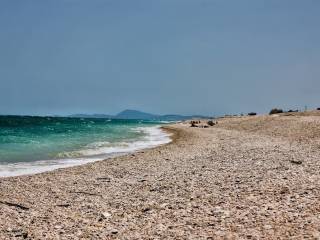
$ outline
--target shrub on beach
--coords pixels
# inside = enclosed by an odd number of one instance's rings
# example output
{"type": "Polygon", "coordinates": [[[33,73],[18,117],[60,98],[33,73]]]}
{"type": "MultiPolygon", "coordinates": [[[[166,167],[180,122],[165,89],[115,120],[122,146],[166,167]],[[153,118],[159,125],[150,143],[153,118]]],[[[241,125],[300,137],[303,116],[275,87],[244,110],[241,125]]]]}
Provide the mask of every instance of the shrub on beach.
{"type": "Polygon", "coordinates": [[[254,112],[250,112],[249,114],[248,112],[248,116],[254,116],[258,114],[254,112]]]}
{"type": "Polygon", "coordinates": [[[283,111],[284,110],[275,108],[271,110],[269,114],[269,115],[283,113],[283,111]]]}

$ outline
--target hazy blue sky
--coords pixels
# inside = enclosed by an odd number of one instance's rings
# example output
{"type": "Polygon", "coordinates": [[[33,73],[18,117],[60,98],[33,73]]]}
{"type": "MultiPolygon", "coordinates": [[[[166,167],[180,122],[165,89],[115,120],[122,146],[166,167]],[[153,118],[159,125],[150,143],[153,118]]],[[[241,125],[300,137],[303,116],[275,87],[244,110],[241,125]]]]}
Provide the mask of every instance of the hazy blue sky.
{"type": "Polygon", "coordinates": [[[155,113],[208,114],[239,113],[251,111],[264,112],[275,106],[286,108],[320,107],[320,0],[134,0],[0,0],[0,114],[29,114],[114,113],[129,108],[137,109],[155,113]]]}

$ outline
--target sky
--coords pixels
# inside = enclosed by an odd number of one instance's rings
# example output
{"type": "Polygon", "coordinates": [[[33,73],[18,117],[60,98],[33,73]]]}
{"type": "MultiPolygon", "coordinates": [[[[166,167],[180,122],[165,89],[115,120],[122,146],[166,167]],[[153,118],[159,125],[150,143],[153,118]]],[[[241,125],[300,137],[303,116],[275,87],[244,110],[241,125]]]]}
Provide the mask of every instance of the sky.
{"type": "Polygon", "coordinates": [[[0,114],[60,115],[78,113],[97,113],[114,114],[125,109],[135,109],[158,114],[194,114],[213,115],[246,113],[252,111],[260,113],[267,112],[274,107],[288,109],[320,108],[320,1],[314,0],[148,0],[0,0],[0,114]]]}

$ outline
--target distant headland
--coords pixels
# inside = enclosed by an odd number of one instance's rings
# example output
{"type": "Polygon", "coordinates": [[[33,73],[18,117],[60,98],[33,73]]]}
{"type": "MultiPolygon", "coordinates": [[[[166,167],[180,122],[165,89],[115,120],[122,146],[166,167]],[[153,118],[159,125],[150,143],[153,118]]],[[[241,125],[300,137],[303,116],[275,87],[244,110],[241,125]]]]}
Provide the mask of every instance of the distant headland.
{"type": "Polygon", "coordinates": [[[186,120],[194,118],[210,118],[207,116],[197,115],[193,115],[187,116],[174,114],[160,115],[148,113],[136,110],[125,110],[115,115],[99,114],[74,114],[67,116],[69,117],[84,118],[98,118],[119,119],[133,119],[137,120],[138,119],[149,120],[170,121],[179,121],[186,120]]]}

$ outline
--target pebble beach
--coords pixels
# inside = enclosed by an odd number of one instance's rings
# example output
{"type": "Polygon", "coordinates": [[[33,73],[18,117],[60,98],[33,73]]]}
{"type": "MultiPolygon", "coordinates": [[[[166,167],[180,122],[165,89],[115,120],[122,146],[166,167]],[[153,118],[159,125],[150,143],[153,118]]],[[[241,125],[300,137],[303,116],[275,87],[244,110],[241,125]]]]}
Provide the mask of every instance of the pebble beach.
{"type": "Polygon", "coordinates": [[[300,113],[289,113],[259,116],[227,117],[217,119],[218,124],[206,128],[190,127],[189,121],[165,126],[164,130],[172,134],[172,142],[161,146],[106,160],[39,174],[4,178],[0,178],[0,239],[320,239],[320,110],[300,113]]]}

